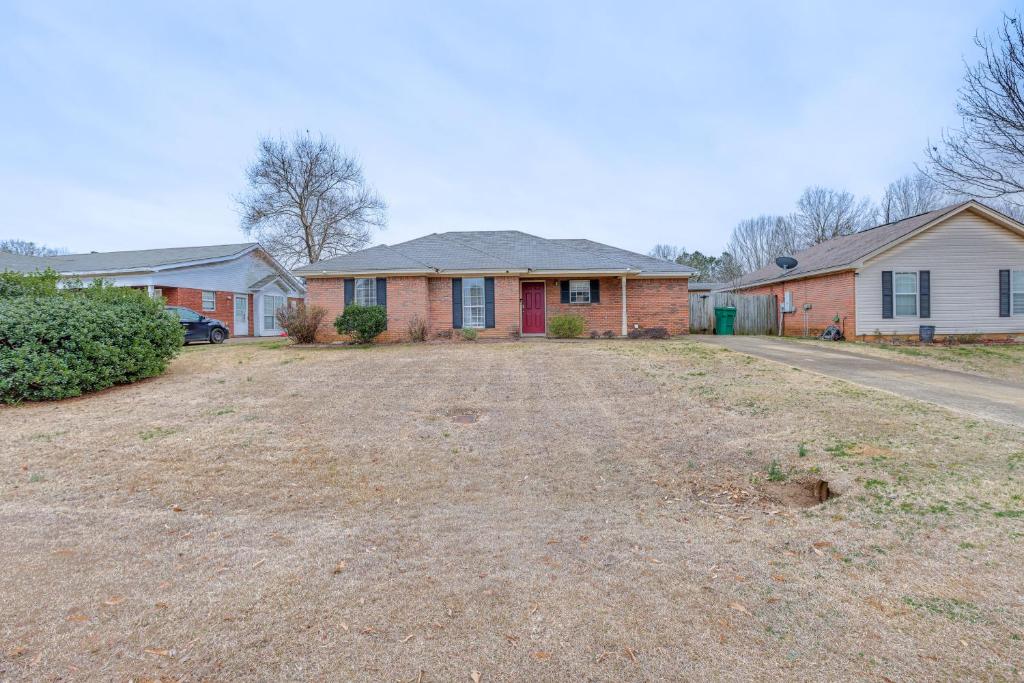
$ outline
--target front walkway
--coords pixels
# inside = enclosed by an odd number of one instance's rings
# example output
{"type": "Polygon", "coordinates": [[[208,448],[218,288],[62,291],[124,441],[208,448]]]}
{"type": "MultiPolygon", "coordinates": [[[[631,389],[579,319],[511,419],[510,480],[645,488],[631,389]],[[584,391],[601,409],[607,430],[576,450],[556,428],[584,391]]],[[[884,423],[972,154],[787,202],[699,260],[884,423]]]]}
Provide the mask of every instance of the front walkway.
{"type": "Polygon", "coordinates": [[[835,349],[799,344],[770,337],[752,336],[716,336],[692,335],[693,340],[719,345],[731,350],[786,364],[790,366],[939,405],[953,410],[1024,427],[1024,385],[1017,383],[948,370],[925,367],[888,359],[874,358],[843,351],[840,346],[835,349]]]}

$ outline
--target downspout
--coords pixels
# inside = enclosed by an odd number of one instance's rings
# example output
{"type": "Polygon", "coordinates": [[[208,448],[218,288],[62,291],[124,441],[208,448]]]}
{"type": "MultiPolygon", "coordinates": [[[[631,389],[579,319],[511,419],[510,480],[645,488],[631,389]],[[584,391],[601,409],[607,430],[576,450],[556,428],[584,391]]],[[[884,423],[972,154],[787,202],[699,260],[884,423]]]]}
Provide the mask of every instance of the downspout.
{"type": "Polygon", "coordinates": [[[622,275],[621,280],[621,336],[627,336],[628,332],[627,323],[627,288],[626,277],[622,275]]]}

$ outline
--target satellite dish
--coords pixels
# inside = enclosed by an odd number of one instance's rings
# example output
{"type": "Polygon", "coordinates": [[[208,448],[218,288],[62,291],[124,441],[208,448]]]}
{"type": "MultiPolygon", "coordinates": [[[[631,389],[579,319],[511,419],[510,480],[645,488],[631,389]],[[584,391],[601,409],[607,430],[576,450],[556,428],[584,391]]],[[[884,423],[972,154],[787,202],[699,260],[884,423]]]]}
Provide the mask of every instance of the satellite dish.
{"type": "Polygon", "coordinates": [[[798,262],[795,258],[787,256],[781,256],[776,258],[775,262],[777,266],[787,271],[791,270],[797,266],[798,262]]]}

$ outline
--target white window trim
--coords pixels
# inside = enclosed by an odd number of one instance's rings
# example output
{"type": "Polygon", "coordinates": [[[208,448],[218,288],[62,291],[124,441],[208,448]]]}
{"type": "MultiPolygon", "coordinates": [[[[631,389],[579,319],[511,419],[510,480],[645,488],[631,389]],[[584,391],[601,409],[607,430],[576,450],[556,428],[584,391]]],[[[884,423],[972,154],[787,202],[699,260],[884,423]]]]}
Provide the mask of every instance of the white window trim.
{"type": "Polygon", "coordinates": [[[201,306],[203,311],[216,311],[216,292],[208,290],[202,290],[201,297],[201,306]],[[210,295],[212,299],[212,305],[207,307],[207,303],[206,299],[207,295],[210,295]]]}
{"type": "Polygon", "coordinates": [[[1009,291],[1010,297],[1010,316],[1017,316],[1024,315],[1024,312],[1020,313],[1015,313],[1015,298],[1019,297],[1024,299],[1024,269],[1018,270],[1010,269],[1010,287],[1009,291]],[[1020,289],[1014,289],[1014,275],[1019,273],[1020,279],[1020,289]]]}
{"type": "Polygon", "coordinates": [[[569,280],[569,303],[574,305],[587,304],[592,303],[592,296],[590,280],[569,280]],[[582,298],[585,293],[585,300],[582,298]]]}
{"type": "Polygon", "coordinates": [[[356,278],[354,283],[353,302],[362,306],[373,306],[377,305],[376,298],[376,278],[356,278]],[[369,283],[367,289],[368,295],[365,299],[366,303],[360,302],[360,283],[369,283]]]}
{"type": "Polygon", "coordinates": [[[893,314],[894,318],[920,318],[920,279],[918,271],[900,270],[902,271],[893,271],[893,314]],[[897,312],[897,305],[898,297],[903,296],[905,297],[910,296],[911,292],[905,292],[900,295],[897,291],[897,283],[899,275],[913,275],[915,304],[915,310],[913,314],[901,313],[897,312]]]}
{"type": "Polygon", "coordinates": [[[271,294],[262,294],[262,316],[263,314],[262,326],[264,330],[277,331],[281,329],[278,325],[276,318],[277,307],[268,306],[267,298],[278,299],[282,299],[284,303],[281,304],[281,308],[287,305],[287,297],[283,295],[271,294]],[[266,325],[268,316],[272,322],[271,326],[266,325]]]}
{"type": "Polygon", "coordinates": [[[483,329],[486,327],[486,287],[484,278],[464,278],[462,282],[463,328],[483,329]],[[480,305],[471,305],[469,302],[469,291],[473,283],[479,283],[480,291],[480,305]],[[477,308],[480,312],[479,323],[471,322],[470,310],[476,310],[477,308]]]}

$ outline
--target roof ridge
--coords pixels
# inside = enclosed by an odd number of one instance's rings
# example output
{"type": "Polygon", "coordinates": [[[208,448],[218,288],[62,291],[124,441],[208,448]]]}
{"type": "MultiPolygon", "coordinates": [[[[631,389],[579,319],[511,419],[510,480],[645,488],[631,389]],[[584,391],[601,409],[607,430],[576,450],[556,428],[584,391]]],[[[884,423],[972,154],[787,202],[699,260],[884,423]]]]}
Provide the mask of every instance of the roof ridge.
{"type": "Polygon", "coordinates": [[[200,245],[169,247],[158,247],[143,249],[133,249],[121,250],[80,252],[64,254],[54,254],[41,257],[43,258],[65,257],[88,256],[114,254],[121,254],[160,251],[194,249],[207,249],[219,247],[236,247],[247,248],[255,245],[259,247],[259,242],[247,242],[245,243],[229,243],[209,245],[200,245]]]}
{"type": "Polygon", "coordinates": [[[437,271],[437,268],[416,258],[412,257],[391,245],[382,244],[380,245],[376,245],[388,250],[394,252],[407,259],[430,269],[437,271]]]}

